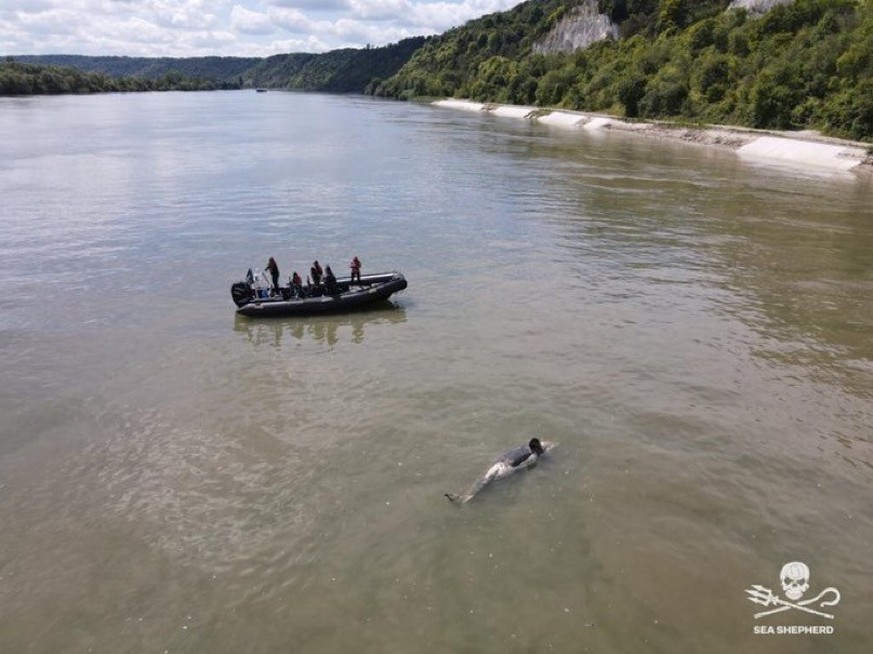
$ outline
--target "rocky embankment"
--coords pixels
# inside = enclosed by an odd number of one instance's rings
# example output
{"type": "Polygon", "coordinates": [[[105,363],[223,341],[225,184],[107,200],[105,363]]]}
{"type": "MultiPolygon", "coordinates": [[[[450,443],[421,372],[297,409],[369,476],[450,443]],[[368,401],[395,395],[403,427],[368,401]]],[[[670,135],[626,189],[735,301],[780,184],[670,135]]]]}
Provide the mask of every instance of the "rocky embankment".
{"type": "Polygon", "coordinates": [[[814,131],[794,132],[779,132],[727,126],[711,126],[691,127],[661,122],[632,122],[605,115],[559,110],[553,111],[527,106],[487,104],[463,100],[448,99],[435,101],[434,105],[447,108],[488,113],[492,115],[526,120],[560,128],[584,130],[610,130],[634,133],[642,137],[677,140],[700,145],[731,150],[743,158],[812,167],[837,171],[853,171],[873,174],[873,148],[868,144],[826,137],[814,131]]]}

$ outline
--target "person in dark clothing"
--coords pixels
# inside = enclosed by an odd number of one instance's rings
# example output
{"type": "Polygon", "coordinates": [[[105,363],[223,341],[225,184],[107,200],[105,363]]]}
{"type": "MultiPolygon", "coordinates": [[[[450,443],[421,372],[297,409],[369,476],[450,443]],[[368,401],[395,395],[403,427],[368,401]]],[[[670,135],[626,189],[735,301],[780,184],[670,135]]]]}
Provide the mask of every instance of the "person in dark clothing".
{"type": "Polygon", "coordinates": [[[361,263],[358,257],[356,255],[352,260],[350,264],[351,275],[350,284],[354,282],[357,279],[358,284],[361,285],[361,263]]]}
{"type": "Polygon", "coordinates": [[[323,271],[318,261],[316,260],[311,268],[310,272],[312,279],[313,285],[317,286],[321,283],[323,271]]]}
{"type": "Polygon", "coordinates": [[[265,271],[269,271],[272,278],[272,282],[273,286],[272,292],[279,295],[279,277],[280,275],[278,266],[274,258],[270,257],[265,271]]]}
{"type": "Polygon", "coordinates": [[[302,280],[296,271],[294,271],[292,277],[291,281],[291,285],[292,289],[296,296],[301,298],[305,296],[304,295],[302,284],[302,280]]]}
{"type": "Polygon", "coordinates": [[[324,282],[327,294],[332,295],[338,294],[337,281],[330,267],[331,266],[327,266],[325,271],[324,278],[324,282]]]}

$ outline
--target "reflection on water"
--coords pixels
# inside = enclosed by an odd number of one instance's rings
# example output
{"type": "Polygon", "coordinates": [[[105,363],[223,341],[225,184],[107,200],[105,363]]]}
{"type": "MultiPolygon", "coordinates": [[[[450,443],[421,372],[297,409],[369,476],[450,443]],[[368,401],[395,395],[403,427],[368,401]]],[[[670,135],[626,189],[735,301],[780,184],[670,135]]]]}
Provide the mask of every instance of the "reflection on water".
{"type": "Polygon", "coordinates": [[[309,339],[332,346],[342,339],[346,339],[355,344],[364,343],[367,324],[389,324],[406,322],[406,310],[389,300],[370,306],[367,310],[348,314],[336,314],[321,316],[257,319],[235,314],[234,331],[245,335],[250,343],[256,346],[268,345],[279,348],[283,339],[287,334],[299,341],[309,339]]]}

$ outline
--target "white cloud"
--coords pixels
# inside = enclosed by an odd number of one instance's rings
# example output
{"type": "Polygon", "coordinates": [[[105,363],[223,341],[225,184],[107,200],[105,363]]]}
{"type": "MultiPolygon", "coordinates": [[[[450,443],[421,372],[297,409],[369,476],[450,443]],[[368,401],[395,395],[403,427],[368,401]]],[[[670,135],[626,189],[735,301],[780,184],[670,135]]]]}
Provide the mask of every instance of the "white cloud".
{"type": "Polygon", "coordinates": [[[518,0],[295,0],[0,0],[0,54],[70,54],[152,56],[191,56],[214,55],[265,56],[286,52],[321,52],[342,47],[362,47],[367,44],[382,45],[415,35],[439,33],[481,15],[507,9],[518,4],[518,0]]]}
{"type": "Polygon", "coordinates": [[[409,16],[413,8],[412,4],[407,0],[350,0],[350,7],[354,16],[361,19],[381,21],[390,20],[396,20],[402,16],[409,16]]]}
{"type": "Polygon", "coordinates": [[[26,32],[50,37],[57,36],[62,36],[70,33],[70,26],[77,24],[77,15],[73,12],[53,8],[36,13],[17,13],[17,27],[26,32]]]}
{"type": "Polygon", "coordinates": [[[275,6],[301,10],[322,11],[340,11],[348,9],[350,5],[349,0],[266,0],[266,4],[275,6]]]}
{"type": "Polygon", "coordinates": [[[280,8],[270,10],[270,18],[276,26],[288,32],[300,34],[316,34],[323,31],[327,21],[324,21],[320,28],[315,22],[310,19],[302,12],[296,9],[288,9],[280,8]]]}
{"type": "Polygon", "coordinates": [[[460,25],[474,18],[487,14],[506,10],[518,4],[517,0],[468,0],[462,3],[446,2],[437,2],[433,3],[417,2],[413,5],[413,20],[420,25],[432,25],[436,30],[444,31],[452,27],[460,25]]]}
{"type": "Polygon", "coordinates": [[[220,19],[200,0],[146,0],[138,5],[128,5],[134,12],[162,27],[177,29],[187,29],[198,30],[207,27],[215,27],[220,19]]]}
{"type": "Polygon", "coordinates": [[[230,18],[230,28],[243,34],[258,35],[270,34],[275,32],[275,26],[268,15],[263,13],[252,11],[238,5],[234,5],[231,11],[230,18]]]}
{"type": "Polygon", "coordinates": [[[26,3],[22,3],[21,6],[16,8],[15,11],[20,12],[24,14],[29,13],[40,13],[54,8],[56,3],[51,0],[32,0],[26,3]]]}
{"type": "Polygon", "coordinates": [[[307,52],[312,53],[323,52],[331,48],[313,34],[305,39],[295,39],[275,41],[270,44],[269,49],[270,53],[307,52]]]}

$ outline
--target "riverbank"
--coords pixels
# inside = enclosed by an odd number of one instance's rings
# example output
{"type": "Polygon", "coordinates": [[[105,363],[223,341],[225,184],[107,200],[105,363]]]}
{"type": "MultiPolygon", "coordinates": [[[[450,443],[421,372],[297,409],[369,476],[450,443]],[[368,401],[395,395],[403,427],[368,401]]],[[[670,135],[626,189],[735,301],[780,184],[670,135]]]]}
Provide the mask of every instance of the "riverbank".
{"type": "Polygon", "coordinates": [[[551,110],[528,106],[503,105],[454,99],[445,99],[433,102],[435,106],[468,111],[484,111],[496,116],[517,118],[561,128],[592,130],[612,130],[630,132],[649,138],[676,140],[734,151],[742,158],[821,168],[837,171],[852,171],[873,173],[873,146],[858,142],[826,137],[814,131],[784,132],[718,125],[697,127],[660,122],[633,122],[607,115],[561,110],[551,110]]]}

